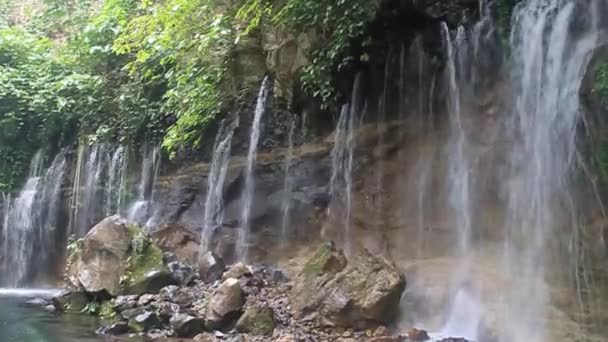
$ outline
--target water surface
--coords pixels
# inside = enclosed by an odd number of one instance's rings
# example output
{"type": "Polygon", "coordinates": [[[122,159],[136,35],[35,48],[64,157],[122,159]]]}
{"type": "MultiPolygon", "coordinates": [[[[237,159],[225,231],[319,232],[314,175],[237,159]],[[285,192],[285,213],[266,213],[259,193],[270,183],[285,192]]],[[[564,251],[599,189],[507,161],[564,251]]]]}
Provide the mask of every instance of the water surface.
{"type": "Polygon", "coordinates": [[[29,306],[26,302],[34,296],[45,297],[53,293],[48,291],[0,291],[0,342],[98,342],[103,340],[94,334],[98,322],[96,318],[88,315],[58,314],[49,313],[38,307],[29,306]]]}

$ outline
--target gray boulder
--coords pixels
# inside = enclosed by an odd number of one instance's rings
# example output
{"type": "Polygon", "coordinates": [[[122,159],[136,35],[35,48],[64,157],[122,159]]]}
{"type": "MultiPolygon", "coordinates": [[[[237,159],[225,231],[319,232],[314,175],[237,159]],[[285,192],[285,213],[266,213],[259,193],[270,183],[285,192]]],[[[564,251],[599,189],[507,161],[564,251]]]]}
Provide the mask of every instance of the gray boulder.
{"type": "Polygon", "coordinates": [[[170,327],[174,330],[178,337],[192,338],[199,334],[203,332],[205,327],[205,323],[203,319],[195,317],[185,314],[178,313],[171,317],[170,322],[170,327]]]}
{"type": "Polygon", "coordinates": [[[126,221],[117,216],[112,216],[105,219],[95,226],[91,230],[83,239],[82,248],[75,262],[71,265],[68,276],[71,282],[77,284],[70,284],[78,288],[82,287],[87,293],[98,293],[104,291],[115,297],[120,291],[120,278],[123,273],[123,260],[129,249],[131,242],[131,237],[127,228],[126,221]]]}

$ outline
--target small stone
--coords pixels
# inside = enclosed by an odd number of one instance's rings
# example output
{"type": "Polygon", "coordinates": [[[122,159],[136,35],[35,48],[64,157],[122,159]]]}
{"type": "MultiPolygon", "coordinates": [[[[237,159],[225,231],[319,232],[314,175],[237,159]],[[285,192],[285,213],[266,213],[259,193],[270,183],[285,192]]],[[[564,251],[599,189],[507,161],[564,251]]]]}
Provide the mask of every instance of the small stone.
{"type": "Polygon", "coordinates": [[[161,323],[158,317],[154,312],[147,311],[141,314],[140,314],[129,320],[129,325],[134,331],[141,332],[147,332],[154,329],[160,328],[161,323]]]}
{"type": "Polygon", "coordinates": [[[98,330],[98,334],[101,335],[115,335],[113,336],[126,334],[130,332],[130,328],[126,322],[117,322],[108,327],[104,327],[98,330]]]}
{"type": "Polygon", "coordinates": [[[204,328],[204,320],[200,318],[194,317],[187,314],[177,314],[170,318],[170,325],[175,331],[178,337],[182,337],[191,338],[203,332],[204,328]]]}
{"type": "Polygon", "coordinates": [[[374,337],[378,337],[387,336],[391,335],[391,334],[388,328],[384,326],[378,326],[380,327],[376,328],[373,334],[374,337]]]}
{"type": "Polygon", "coordinates": [[[121,316],[126,320],[129,320],[145,312],[146,309],[144,308],[134,308],[132,309],[128,309],[121,312],[121,316]]]}
{"type": "Polygon", "coordinates": [[[113,305],[113,309],[116,311],[122,311],[135,308],[138,304],[138,295],[129,295],[125,296],[118,296],[114,301],[113,305]]]}
{"type": "Polygon", "coordinates": [[[170,285],[165,287],[160,290],[159,295],[159,299],[165,301],[172,301],[172,300],[176,295],[179,290],[179,287],[174,285],[170,285]]]}
{"type": "Polygon", "coordinates": [[[171,332],[159,329],[151,329],[146,335],[147,340],[151,340],[152,341],[157,340],[164,339],[170,336],[171,336],[171,332]]]}
{"type": "Polygon", "coordinates": [[[277,342],[296,342],[295,336],[291,334],[281,335],[277,340],[277,342]]]}
{"type": "Polygon", "coordinates": [[[180,306],[177,304],[169,302],[162,302],[157,305],[157,311],[160,317],[164,319],[168,319],[181,311],[180,306]]]}
{"type": "Polygon", "coordinates": [[[428,333],[424,330],[413,328],[415,329],[411,329],[408,333],[408,338],[412,341],[419,342],[426,341],[430,340],[428,333]]]}
{"type": "Polygon", "coordinates": [[[150,294],[143,294],[139,299],[136,306],[143,307],[149,304],[156,299],[154,295],[150,294]]]}
{"type": "Polygon", "coordinates": [[[194,337],[193,341],[196,342],[213,342],[214,340],[214,336],[211,334],[207,333],[203,333],[194,337]]]}

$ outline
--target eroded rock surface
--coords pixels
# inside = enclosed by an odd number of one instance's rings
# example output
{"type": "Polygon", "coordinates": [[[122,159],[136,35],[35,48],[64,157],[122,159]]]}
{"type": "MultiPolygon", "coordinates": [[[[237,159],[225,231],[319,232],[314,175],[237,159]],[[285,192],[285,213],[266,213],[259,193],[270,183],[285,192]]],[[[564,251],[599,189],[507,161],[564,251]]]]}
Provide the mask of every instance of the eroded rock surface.
{"type": "Polygon", "coordinates": [[[397,313],[401,295],[405,289],[406,284],[405,277],[397,271],[396,267],[387,260],[373,256],[368,251],[364,250],[353,259],[345,263],[345,259],[341,251],[332,244],[325,244],[318,249],[316,254],[304,267],[292,293],[292,300],[296,316],[306,320],[313,320],[328,326],[337,326],[362,329],[390,323],[397,313]]]}

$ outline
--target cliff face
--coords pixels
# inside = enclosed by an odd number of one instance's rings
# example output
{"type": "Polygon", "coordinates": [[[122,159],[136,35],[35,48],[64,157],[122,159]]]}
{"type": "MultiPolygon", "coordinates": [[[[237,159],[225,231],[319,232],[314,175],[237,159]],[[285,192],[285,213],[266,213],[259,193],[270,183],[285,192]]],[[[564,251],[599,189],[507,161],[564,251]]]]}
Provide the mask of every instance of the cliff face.
{"type": "MultiPolygon", "coordinates": [[[[311,47],[323,43],[323,33],[311,31],[296,36],[277,27],[264,26],[239,42],[224,86],[236,93],[245,88],[239,108],[228,108],[228,120],[238,121],[223,186],[219,191],[223,221],[211,228],[209,247],[228,262],[237,260],[238,248],[248,247],[253,262],[290,266],[288,261],[306,253],[321,240],[332,240],[352,254],[363,248],[393,261],[408,278],[408,289],[402,301],[402,327],[423,323],[429,330],[440,331],[450,317],[449,308],[474,291],[475,301],[467,301],[465,310],[483,305],[483,335],[493,337],[513,327],[505,327],[501,301],[505,294],[524,292],[514,280],[547,275],[542,294],[547,296],[547,322],[550,340],[573,341],[589,333],[604,334],[606,286],[607,222],[601,201],[606,198],[601,170],[603,160],[594,157],[603,146],[604,109],[593,88],[591,72],[580,89],[589,106],[583,120],[575,129],[588,132],[577,157],[582,175],[569,194],[552,193],[545,208],[556,215],[546,222],[555,222],[555,230],[544,230],[539,223],[511,218],[513,206],[534,207],[533,195],[513,204],[512,188],[521,189],[526,180],[525,168],[537,160],[519,160],[523,132],[511,134],[518,123],[507,118],[515,104],[507,101],[518,91],[502,68],[503,53],[497,31],[475,0],[378,0],[363,41],[352,41],[352,56],[360,61],[332,76],[341,95],[336,108],[324,109],[300,89],[299,71],[311,62],[308,52],[311,47]],[[273,97],[262,116],[259,152],[253,172],[255,188],[250,217],[251,235],[244,245],[238,245],[243,206],[242,195],[246,177],[246,158],[258,89],[265,75],[271,75],[273,97]],[[543,232],[543,266],[526,273],[505,257],[511,246],[530,246],[537,228],[543,232]],[[518,222],[525,228],[521,233],[512,229],[518,222]]],[[[142,199],[146,199],[145,221],[153,239],[167,251],[175,253],[179,258],[197,262],[200,255],[214,144],[209,138],[202,153],[169,161],[152,181],[142,181],[142,199]]],[[[588,69],[593,71],[605,57],[605,48],[599,48],[588,69]]],[[[65,212],[59,221],[67,223],[73,200],[66,190],[65,212]]],[[[539,178],[552,176],[548,168],[539,178]]],[[[542,253],[521,256],[533,259],[542,253]]]]}

